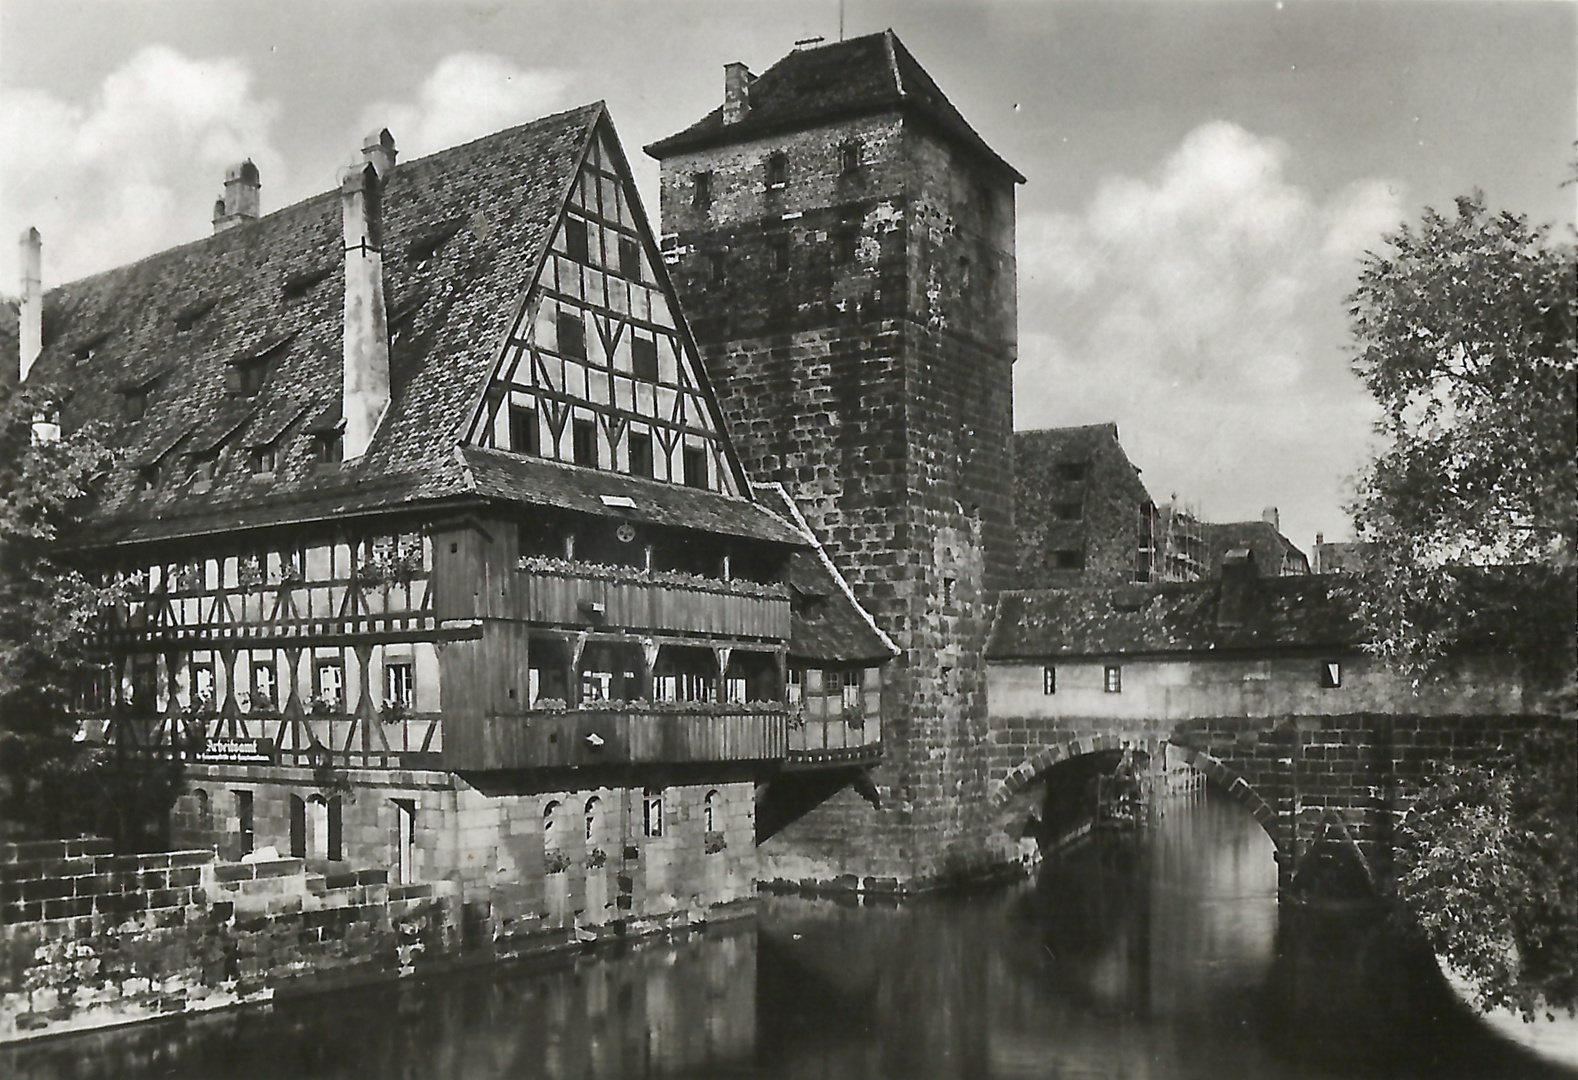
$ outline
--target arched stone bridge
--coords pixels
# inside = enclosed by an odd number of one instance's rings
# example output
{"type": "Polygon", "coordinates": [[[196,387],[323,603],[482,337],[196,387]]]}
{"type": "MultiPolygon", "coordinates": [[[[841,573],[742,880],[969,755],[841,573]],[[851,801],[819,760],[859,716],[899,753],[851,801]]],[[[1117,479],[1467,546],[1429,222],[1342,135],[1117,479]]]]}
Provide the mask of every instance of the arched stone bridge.
{"type": "Polygon", "coordinates": [[[1057,783],[1057,765],[1082,756],[1131,748],[1147,752],[1155,762],[1166,747],[1169,761],[1182,760],[1205,774],[1210,784],[1254,815],[1274,843],[1284,889],[1303,881],[1328,888],[1335,874],[1351,887],[1355,869],[1378,891],[1389,887],[1392,824],[1406,808],[1412,789],[1438,763],[1477,759],[1531,719],[1504,715],[1430,715],[1359,713],[1348,715],[1293,715],[1130,722],[1091,718],[993,718],[991,765],[992,824],[1016,837],[1045,794],[1047,783],[1057,783]],[[1339,873],[1331,860],[1352,861],[1339,873]]]}

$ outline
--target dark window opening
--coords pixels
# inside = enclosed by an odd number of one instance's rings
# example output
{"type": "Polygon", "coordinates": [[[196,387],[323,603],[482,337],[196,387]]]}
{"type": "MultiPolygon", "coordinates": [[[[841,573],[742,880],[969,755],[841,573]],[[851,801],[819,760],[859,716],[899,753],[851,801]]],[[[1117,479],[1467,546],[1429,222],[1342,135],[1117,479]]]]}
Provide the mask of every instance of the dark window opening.
{"type": "Polygon", "coordinates": [[[509,408],[510,449],[514,452],[535,455],[540,453],[538,418],[534,408],[512,404],[509,408]]]}
{"type": "Polygon", "coordinates": [[[299,299],[305,296],[315,287],[331,275],[333,268],[327,266],[290,276],[281,287],[282,298],[287,301],[299,299]]]}
{"type": "Polygon", "coordinates": [[[769,239],[769,268],[774,273],[785,273],[789,270],[790,262],[790,246],[788,238],[783,236],[776,236],[769,239]]]}
{"type": "Polygon", "coordinates": [[[685,447],[683,453],[683,484],[695,488],[705,488],[709,487],[707,452],[705,448],[685,447]]]}
{"type": "Polygon", "coordinates": [[[1079,550],[1059,550],[1054,553],[1054,562],[1057,569],[1078,570],[1084,569],[1085,563],[1084,552],[1079,550]]]}
{"type": "Polygon", "coordinates": [[[1342,684],[1341,664],[1337,661],[1323,661],[1321,665],[1321,673],[1320,684],[1322,688],[1331,689],[1340,688],[1342,684]]]}
{"type": "Polygon", "coordinates": [[[587,356],[584,324],[579,313],[560,311],[556,323],[558,350],[561,355],[583,359],[587,356]]]}
{"type": "Polygon", "coordinates": [[[176,314],[174,318],[175,329],[179,333],[188,332],[211,311],[217,305],[217,299],[206,299],[189,305],[176,314]]]}
{"type": "Polygon", "coordinates": [[[724,255],[720,252],[716,252],[709,255],[709,274],[711,282],[719,285],[725,281],[726,272],[724,255]]]}
{"type": "Polygon", "coordinates": [[[1067,462],[1056,464],[1055,475],[1059,481],[1072,483],[1084,481],[1087,477],[1088,465],[1082,462],[1074,463],[1067,462]]]}
{"type": "Polygon", "coordinates": [[[564,226],[566,251],[569,258],[576,261],[584,263],[588,262],[589,245],[588,238],[588,227],[586,222],[575,218],[567,218],[564,226]]]}
{"type": "Polygon", "coordinates": [[[235,791],[238,820],[241,854],[249,854],[255,850],[255,825],[254,794],[250,791],[235,791]]]}
{"type": "Polygon", "coordinates": [[[1043,669],[1043,695],[1054,695],[1056,692],[1056,670],[1054,666],[1046,665],[1043,669]]]}
{"type": "Polygon", "coordinates": [[[766,183],[769,188],[777,188],[785,186],[787,182],[788,163],[786,155],[780,152],[769,155],[766,164],[766,183]]]}
{"type": "Polygon", "coordinates": [[[595,468],[598,464],[597,443],[597,423],[591,420],[575,420],[573,428],[573,461],[577,465],[595,468]]]}
{"type": "Polygon", "coordinates": [[[833,259],[836,264],[846,264],[853,263],[856,259],[858,247],[858,232],[854,227],[846,226],[837,230],[833,236],[833,259]]]}
{"type": "Polygon", "coordinates": [[[708,171],[694,173],[693,180],[693,191],[692,204],[693,208],[705,210],[712,205],[712,173],[708,171]]]}
{"type": "Polygon", "coordinates": [[[629,455],[629,470],[631,475],[651,478],[654,474],[654,466],[652,436],[648,433],[631,431],[628,437],[629,455]]]}
{"type": "Polygon", "coordinates": [[[139,491],[148,492],[154,491],[159,485],[161,480],[161,467],[156,463],[140,467],[138,474],[139,491]]]}
{"type": "Polygon", "coordinates": [[[277,445],[252,448],[251,471],[255,474],[269,474],[276,471],[279,456],[277,445]]]}
{"type": "Polygon", "coordinates": [[[636,378],[652,382],[658,381],[659,376],[657,343],[653,340],[636,337],[631,340],[633,373],[636,378]]]}
{"type": "Polygon", "coordinates": [[[337,431],[318,433],[314,438],[314,461],[319,464],[335,464],[343,461],[344,451],[343,431],[337,431]]]}
{"type": "Polygon", "coordinates": [[[146,411],[148,396],[147,388],[139,388],[124,392],[124,406],[125,416],[128,421],[135,421],[141,419],[146,411]]]}
{"type": "Polygon", "coordinates": [[[840,151],[841,159],[841,171],[846,174],[858,171],[861,165],[861,148],[858,142],[851,141],[843,144],[840,151]]]}
{"type": "Polygon", "coordinates": [[[229,366],[227,373],[227,391],[247,397],[255,396],[261,389],[268,373],[268,365],[265,360],[253,359],[244,361],[236,361],[229,366]]]}
{"type": "Polygon", "coordinates": [[[1083,507],[1081,502],[1061,502],[1054,504],[1054,516],[1059,520],[1075,521],[1083,518],[1083,507]]]}
{"type": "Polygon", "coordinates": [[[628,279],[637,280],[641,279],[641,252],[639,242],[633,238],[621,236],[618,243],[620,274],[628,279]]]}
{"type": "Polygon", "coordinates": [[[1121,666],[1113,665],[1104,666],[1104,691],[1108,693],[1120,693],[1122,689],[1122,671],[1121,666]]]}
{"type": "Polygon", "coordinates": [[[943,578],[942,599],[943,606],[950,606],[955,603],[956,595],[956,579],[951,577],[943,578]]]}

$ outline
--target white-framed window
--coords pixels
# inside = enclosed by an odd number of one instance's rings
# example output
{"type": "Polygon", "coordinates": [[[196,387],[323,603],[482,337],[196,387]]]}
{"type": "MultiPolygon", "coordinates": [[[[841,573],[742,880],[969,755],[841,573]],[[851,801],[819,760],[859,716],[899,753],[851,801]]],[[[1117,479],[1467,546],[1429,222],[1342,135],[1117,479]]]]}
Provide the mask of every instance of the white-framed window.
{"type": "Polygon", "coordinates": [[[384,666],[385,678],[385,701],[409,709],[414,705],[414,665],[408,660],[386,662],[384,666]]]}
{"type": "Polygon", "coordinates": [[[804,699],[804,674],[802,669],[791,667],[787,671],[786,697],[789,704],[800,704],[804,699]]]}
{"type": "Polygon", "coordinates": [[[643,796],[643,832],[646,837],[654,838],[663,837],[664,821],[663,795],[661,790],[648,789],[643,796]]]}
{"type": "Polygon", "coordinates": [[[1103,685],[1105,693],[1120,693],[1122,689],[1122,668],[1118,665],[1105,665],[1104,670],[1103,685]]]}
{"type": "Polygon", "coordinates": [[[1056,692],[1056,668],[1052,665],[1044,665],[1043,670],[1043,695],[1054,695],[1056,692]]]}
{"type": "Polygon", "coordinates": [[[857,668],[846,669],[840,673],[841,685],[841,702],[843,711],[847,713],[858,713],[861,708],[861,692],[862,670],[857,668]]]}
{"type": "Polygon", "coordinates": [[[267,661],[254,661],[252,667],[252,695],[251,704],[254,709],[269,709],[275,705],[277,690],[277,673],[273,660],[267,661]]]}
{"type": "Polygon", "coordinates": [[[344,661],[336,657],[316,660],[317,697],[336,709],[344,704],[344,661]]]}
{"type": "Polygon", "coordinates": [[[1342,684],[1342,666],[1340,662],[1335,660],[1327,660],[1322,662],[1321,667],[1320,684],[1322,688],[1331,689],[1340,688],[1342,684]]]}
{"type": "Polygon", "coordinates": [[[410,884],[416,880],[414,861],[415,847],[416,812],[416,801],[411,799],[394,799],[396,813],[395,864],[397,881],[401,884],[410,884]]]}

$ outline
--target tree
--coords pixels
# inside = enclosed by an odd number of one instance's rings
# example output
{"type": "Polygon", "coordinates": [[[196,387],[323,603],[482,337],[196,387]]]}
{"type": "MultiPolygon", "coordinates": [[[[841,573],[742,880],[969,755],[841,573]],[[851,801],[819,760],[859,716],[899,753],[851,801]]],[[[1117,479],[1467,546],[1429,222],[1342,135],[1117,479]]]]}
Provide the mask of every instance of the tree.
{"type": "Polygon", "coordinates": [[[1452,662],[1454,650],[1470,642],[1511,654],[1537,713],[1532,730],[1473,767],[1445,767],[1419,789],[1397,832],[1397,895],[1432,948],[1473,982],[1481,1006],[1511,1005],[1531,1019],[1539,1007],[1578,1007],[1578,830],[1575,826],[1574,554],[1578,544],[1578,371],[1578,296],[1574,248],[1511,213],[1491,213],[1478,193],[1457,200],[1455,218],[1427,210],[1417,231],[1406,226],[1387,238],[1390,252],[1368,255],[1350,303],[1358,354],[1353,366],[1381,407],[1381,449],[1361,476],[1353,509],[1357,538],[1368,543],[1367,572],[1355,592],[1376,652],[1395,668],[1423,680],[1452,662]]]}
{"type": "Polygon", "coordinates": [[[1427,210],[1418,232],[1406,226],[1386,239],[1394,251],[1366,258],[1350,312],[1359,352],[1353,366],[1383,410],[1377,426],[1384,447],[1360,478],[1353,510],[1357,539],[1369,542],[1372,579],[1359,596],[1379,654],[1407,670],[1426,671],[1458,637],[1472,608],[1462,602],[1462,575],[1451,573],[1452,566],[1534,564],[1555,569],[1572,568],[1578,540],[1578,438],[1575,434],[1575,320],[1578,304],[1574,251],[1519,215],[1489,212],[1478,194],[1458,199],[1455,219],[1427,210]]]}
{"type": "Polygon", "coordinates": [[[103,764],[88,745],[76,741],[76,723],[71,710],[88,657],[87,636],[106,607],[118,599],[118,586],[98,583],[62,557],[82,535],[82,514],[112,457],[103,442],[104,424],[93,421],[58,439],[42,442],[32,432],[35,418],[53,414],[58,395],[48,388],[28,386],[12,391],[0,405],[0,821],[13,836],[72,836],[96,825],[103,764]]]}

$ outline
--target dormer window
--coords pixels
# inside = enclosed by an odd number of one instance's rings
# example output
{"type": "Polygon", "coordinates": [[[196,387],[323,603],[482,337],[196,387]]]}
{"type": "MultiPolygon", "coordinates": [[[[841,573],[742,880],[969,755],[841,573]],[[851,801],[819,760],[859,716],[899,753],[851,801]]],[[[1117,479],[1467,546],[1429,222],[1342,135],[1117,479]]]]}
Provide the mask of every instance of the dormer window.
{"type": "Polygon", "coordinates": [[[80,343],[73,351],[74,360],[78,363],[83,363],[97,355],[109,337],[107,332],[80,343]]]}
{"type": "Polygon", "coordinates": [[[788,169],[787,156],[781,152],[770,154],[766,162],[766,184],[769,189],[778,189],[786,186],[788,169]]]}
{"type": "Polygon", "coordinates": [[[195,490],[207,490],[211,483],[217,470],[219,454],[218,448],[201,453],[192,455],[190,462],[190,478],[195,490]]]}
{"type": "Polygon", "coordinates": [[[151,493],[157,489],[162,478],[162,471],[158,462],[140,467],[138,473],[138,488],[140,492],[151,493]]]}
{"type": "Polygon", "coordinates": [[[293,275],[286,279],[281,288],[281,298],[287,301],[296,300],[306,296],[319,284],[331,275],[333,268],[327,265],[293,275]]]}
{"type": "Polygon", "coordinates": [[[338,428],[331,431],[317,432],[314,437],[314,462],[325,465],[337,464],[343,461],[344,453],[343,430],[338,428]]]}
{"type": "Polygon", "coordinates": [[[230,394],[245,397],[255,396],[261,389],[267,376],[268,366],[267,360],[263,358],[248,358],[232,361],[228,366],[226,372],[226,391],[230,394]]]}
{"type": "Polygon", "coordinates": [[[189,305],[175,315],[174,320],[175,329],[179,333],[186,333],[193,329],[196,324],[216,306],[217,298],[208,298],[189,305]]]}
{"type": "Polygon", "coordinates": [[[273,474],[277,469],[279,454],[277,443],[269,445],[251,448],[250,455],[251,472],[255,475],[273,474]]]}

